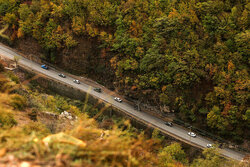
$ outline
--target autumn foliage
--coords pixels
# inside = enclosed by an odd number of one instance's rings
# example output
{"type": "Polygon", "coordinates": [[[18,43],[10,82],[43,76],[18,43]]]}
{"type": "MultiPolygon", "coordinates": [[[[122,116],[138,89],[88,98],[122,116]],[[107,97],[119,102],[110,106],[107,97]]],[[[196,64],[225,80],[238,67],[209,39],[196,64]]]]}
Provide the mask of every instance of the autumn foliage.
{"type": "Polygon", "coordinates": [[[77,39],[82,37],[95,38],[101,43],[101,47],[107,51],[102,56],[109,54],[113,55],[110,61],[111,67],[115,72],[115,85],[122,93],[144,101],[148,101],[155,105],[160,106],[168,105],[171,109],[176,111],[181,119],[195,123],[201,124],[227,137],[238,136],[249,136],[249,58],[249,41],[250,37],[249,26],[249,1],[245,0],[188,0],[184,1],[156,0],[130,0],[126,1],[116,0],[51,0],[34,0],[30,1],[12,0],[0,0],[0,14],[4,24],[10,24],[9,28],[17,37],[12,39],[31,37],[37,40],[46,52],[47,59],[54,62],[61,50],[74,49],[78,44],[77,39]],[[144,93],[153,89],[150,94],[144,93]]]}

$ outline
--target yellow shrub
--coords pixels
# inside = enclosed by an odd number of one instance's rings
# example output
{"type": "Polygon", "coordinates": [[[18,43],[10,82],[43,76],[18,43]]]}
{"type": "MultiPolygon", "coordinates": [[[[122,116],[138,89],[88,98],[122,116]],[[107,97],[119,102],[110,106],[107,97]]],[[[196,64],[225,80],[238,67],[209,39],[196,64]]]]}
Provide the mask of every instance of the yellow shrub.
{"type": "Polygon", "coordinates": [[[23,96],[16,94],[12,95],[11,94],[11,99],[10,103],[13,108],[14,106],[14,109],[23,110],[25,108],[26,104],[26,100],[23,96]]]}
{"type": "Polygon", "coordinates": [[[3,128],[8,128],[12,127],[17,124],[16,119],[15,121],[14,116],[12,112],[10,112],[12,111],[5,108],[2,107],[4,106],[0,106],[1,110],[0,108],[0,127],[3,128]]]}

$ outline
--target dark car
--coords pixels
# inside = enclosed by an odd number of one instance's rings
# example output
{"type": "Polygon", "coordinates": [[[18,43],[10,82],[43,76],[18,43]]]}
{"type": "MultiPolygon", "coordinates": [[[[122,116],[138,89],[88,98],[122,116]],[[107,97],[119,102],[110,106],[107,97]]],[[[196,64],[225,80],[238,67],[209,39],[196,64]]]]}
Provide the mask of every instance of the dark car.
{"type": "Polygon", "coordinates": [[[173,125],[173,123],[171,122],[165,122],[165,125],[172,127],[173,125]]]}
{"type": "Polygon", "coordinates": [[[41,68],[48,70],[48,65],[47,67],[44,63],[44,65],[41,65],[41,68]]]}
{"type": "Polygon", "coordinates": [[[102,91],[101,88],[94,88],[93,90],[99,93],[103,92],[102,91]]]}
{"type": "Polygon", "coordinates": [[[65,78],[67,77],[65,75],[61,73],[62,74],[59,74],[60,77],[65,78]]]}

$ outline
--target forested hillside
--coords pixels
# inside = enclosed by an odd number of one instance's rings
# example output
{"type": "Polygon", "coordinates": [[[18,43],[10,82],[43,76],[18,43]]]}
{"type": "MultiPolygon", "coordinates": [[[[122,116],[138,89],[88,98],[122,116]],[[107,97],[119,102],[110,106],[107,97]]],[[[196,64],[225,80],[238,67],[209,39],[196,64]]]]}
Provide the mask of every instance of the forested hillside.
{"type": "MultiPolygon", "coordinates": [[[[125,0],[25,0],[0,0],[0,6],[1,22],[3,30],[8,26],[6,34],[1,33],[1,37],[12,43],[21,39],[32,38],[38,42],[50,62],[60,61],[60,54],[74,50],[80,43],[81,38],[95,39],[100,50],[99,57],[111,56],[108,60],[108,68],[113,70],[115,78],[114,86],[125,95],[134,97],[158,106],[168,105],[171,110],[175,110],[183,120],[197,121],[228,137],[239,136],[234,139],[240,140],[244,137],[249,136],[250,115],[249,102],[249,90],[250,86],[249,73],[250,60],[249,53],[250,41],[249,20],[250,0],[125,0]]],[[[90,60],[97,58],[93,56],[90,60]]]]}
{"type": "Polygon", "coordinates": [[[32,166],[41,167],[45,166],[48,167],[78,167],[82,166],[95,167],[125,166],[138,167],[150,166],[169,167],[186,167],[190,166],[195,167],[219,166],[232,167],[234,166],[245,167],[249,162],[234,162],[223,158],[219,156],[217,148],[213,148],[205,149],[201,158],[196,151],[191,154],[187,156],[180,143],[174,142],[161,136],[158,131],[154,131],[151,136],[143,131],[137,130],[128,121],[115,116],[109,117],[101,113],[108,108],[99,110],[95,107],[78,100],[73,100],[59,95],[44,89],[37,84],[33,75],[25,73],[21,70],[15,69],[14,72],[4,70],[4,65],[9,64],[0,60],[0,163],[0,167],[6,167],[13,166],[28,167],[32,166]]]}

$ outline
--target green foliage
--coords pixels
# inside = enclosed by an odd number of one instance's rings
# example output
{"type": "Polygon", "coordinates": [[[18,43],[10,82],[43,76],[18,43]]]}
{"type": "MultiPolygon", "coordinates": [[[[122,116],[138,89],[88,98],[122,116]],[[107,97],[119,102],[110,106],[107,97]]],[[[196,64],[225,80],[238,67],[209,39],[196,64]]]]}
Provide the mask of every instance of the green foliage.
{"type": "Polygon", "coordinates": [[[20,16],[19,24],[20,28],[19,28],[23,33],[24,34],[28,34],[32,32],[32,23],[33,19],[32,16],[33,18],[32,12],[27,4],[21,4],[19,10],[18,8],[19,18],[20,16]]]}
{"type": "Polygon", "coordinates": [[[158,155],[160,159],[160,163],[162,167],[167,167],[172,163],[175,161],[180,162],[183,164],[187,164],[188,163],[185,152],[182,149],[180,144],[178,143],[174,143],[170,145],[166,147],[165,147],[160,151],[158,155]]]}
{"type": "Polygon", "coordinates": [[[243,114],[243,119],[248,121],[248,126],[250,122],[250,109],[248,109],[245,114],[244,116],[243,114]]]}
{"type": "Polygon", "coordinates": [[[21,4],[18,10],[19,15],[21,20],[25,20],[24,21],[28,18],[31,13],[32,15],[32,12],[27,4],[21,4]]]}
{"type": "Polygon", "coordinates": [[[11,94],[11,98],[10,102],[11,106],[15,109],[22,110],[26,107],[27,103],[25,97],[22,96],[17,94],[13,94],[12,96],[11,94]]]}
{"type": "Polygon", "coordinates": [[[14,12],[18,7],[19,2],[20,4],[20,0],[0,0],[0,15],[3,16],[7,13],[9,13],[14,12]]]}
{"type": "Polygon", "coordinates": [[[218,29],[219,20],[218,20],[216,16],[206,15],[203,20],[203,23],[204,27],[206,30],[210,35],[214,35],[218,29]]]}
{"type": "Polygon", "coordinates": [[[218,106],[214,106],[207,116],[207,121],[208,125],[215,128],[216,127],[220,129],[221,130],[225,129],[227,127],[223,126],[227,123],[226,122],[221,115],[221,114],[220,110],[218,106]]]}
{"type": "Polygon", "coordinates": [[[39,136],[45,136],[50,134],[49,130],[48,130],[44,124],[37,122],[32,122],[30,123],[25,125],[22,129],[23,133],[27,135],[31,135],[32,133],[36,132],[36,135],[39,136]]]}
{"type": "Polygon", "coordinates": [[[68,112],[72,113],[72,114],[77,116],[81,116],[82,114],[80,110],[80,109],[75,106],[70,105],[68,112]]]}
{"type": "Polygon", "coordinates": [[[168,56],[166,54],[165,56],[160,54],[158,50],[155,50],[151,49],[153,50],[148,50],[147,54],[144,56],[140,63],[140,68],[143,72],[144,71],[148,72],[156,70],[157,71],[163,69],[164,69],[165,65],[165,64],[167,61],[168,56]]]}
{"type": "Polygon", "coordinates": [[[201,114],[207,114],[208,112],[207,108],[200,108],[199,111],[201,114]]]}
{"type": "MultiPolygon", "coordinates": [[[[28,135],[22,131],[24,129],[16,127],[18,128],[13,128],[6,130],[1,130],[0,136],[0,140],[3,141],[0,143],[0,147],[3,149],[7,149],[9,154],[10,153],[15,154],[16,158],[20,158],[21,159],[29,157],[38,157],[45,156],[46,154],[46,148],[40,140],[41,137],[45,137],[41,135],[38,134],[41,132],[37,131],[33,131],[33,133],[29,135],[28,135]]],[[[39,128],[35,129],[38,130],[39,130],[39,128]]]]}
{"type": "Polygon", "coordinates": [[[73,47],[77,45],[78,44],[73,38],[70,34],[66,34],[64,37],[63,41],[64,41],[66,46],[68,49],[73,47]]]}
{"type": "Polygon", "coordinates": [[[121,90],[144,100],[142,94],[148,90],[154,90],[153,94],[144,98],[161,104],[168,105],[178,111],[183,119],[195,121],[197,117],[207,118],[207,124],[223,133],[229,133],[233,135],[234,129],[239,136],[243,133],[235,129],[247,129],[248,125],[245,114],[249,105],[249,95],[249,47],[249,2],[245,0],[240,1],[224,0],[182,1],[158,0],[152,1],[132,0],[128,1],[108,0],[86,0],[82,1],[76,0],[57,0],[49,1],[33,0],[30,4],[23,1],[0,0],[0,15],[6,23],[14,24],[8,28],[16,31],[19,38],[30,36],[36,39],[43,48],[48,60],[53,61],[61,59],[58,55],[75,47],[82,36],[96,39],[101,47],[112,52],[110,61],[116,75],[116,82],[126,84],[119,84],[121,90]],[[132,87],[138,88],[135,95],[132,87]],[[167,85],[172,89],[161,89],[167,85]],[[214,106],[219,107],[216,112],[214,106]],[[214,123],[219,120],[218,126],[214,123]]]}
{"type": "Polygon", "coordinates": [[[163,92],[160,96],[160,101],[164,104],[169,105],[170,103],[169,97],[165,94],[163,92]]]}
{"type": "Polygon", "coordinates": [[[50,100],[51,102],[51,103],[55,103],[55,105],[56,106],[52,105],[46,105],[50,108],[50,106],[53,111],[56,107],[56,109],[59,113],[60,112],[67,110],[69,110],[71,107],[66,100],[66,99],[60,96],[56,96],[52,97],[54,96],[49,96],[49,98],[47,98],[48,102],[47,104],[49,103],[50,104],[50,100]]]}
{"type": "Polygon", "coordinates": [[[205,158],[195,159],[193,163],[192,162],[191,167],[207,167],[224,166],[231,166],[232,164],[230,165],[231,162],[227,161],[226,160],[221,158],[218,153],[215,149],[207,149],[203,151],[203,154],[205,158]]]}
{"type": "Polygon", "coordinates": [[[123,69],[124,71],[135,70],[138,68],[138,63],[135,59],[131,58],[127,59],[123,59],[123,60],[119,62],[119,69],[118,69],[120,73],[123,73],[123,69]]]}
{"type": "Polygon", "coordinates": [[[249,51],[250,47],[249,49],[250,39],[250,31],[248,30],[244,31],[246,32],[242,32],[236,35],[235,38],[235,42],[237,47],[237,51],[241,53],[241,55],[242,53],[244,57],[245,55],[247,59],[248,56],[248,60],[246,60],[246,63],[250,64],[249,63],[249,51]]]}
{"type": "Polygon", "coordinates": [[[160,134],[160,131],[156,129],[154,129],[152,133],[152,138],[157,140],[162,141],[164,140],[164,136],[160,134]]]}
{"type": "MultiPolygon", "coordinates": [[[[139,88],[138,91],[142,91],[153,88],[155,96],[151,95],[152,100],[160,100],[161,104],[171,105],[181,113],[183,119],[190,119],[195,121],[198,116],[207,117],[207,124],[223,133],[232,133],[232,129],[247,128],[247,120],[242,120],[241,116],[245,114],[247,106],[249,106],[246,102],[249,98],[246,94],[249,88],[248,83],[249,74],[247,68],[249,64],[248,48],[249,44],[248,30],[245,30],[247,22],[246,19],[247,13],[245,3],[238,3],[238,7],[230,1],[225,4],[217,0],[215,1],[191,1],[187,3],[173,2],[164,7],[156,5],[155,3],[147,4],[147,2],[137,1],[128,2],[121,5],[121,9],[116,22],[116,27],[114,35],[114,40],[110,42],[111,49],[115,52],[116,56],[115,60],[117,65],[115,68],[118,82],[126,83],[129,76],[131,86],[135,85],[139,88]],[[131,59],[135,59],[137,63],[134,67],[133,72],[126,70],[131,70],[131,59]],[[161,88],[166,85],[171,85],[171,90],[161,88]],[[137,48],[142,48],[139,53],[137,48]],[[177,99],[181,96],[181,102],[177,99]],[[245,77],[241,76],[245,72],[245,77]],[[217,105],[217,109],[212,107],[217,105]],[[241,21],[237,18],[241,17],[241,21]]],[[[242,135],[243,132],[237,131],[238,135],[242,135]]],[[[124,89],[129,86],[125,84],[124,89]]]]}
{"type": "Polygon", "coordinates": [[[9,71],[6,73],[9,78],[17,84],[20,83],[19,78],[11,71],[9,71]]]}
{"type": "Polygon", "coordinates": [[[14,116],[11,110],[6,110],[8,109],[1,108],[0,111],[0,127],[3,128],[9,128],[14,126],[18,123],[17,122],[14,118],[14,116]]]}
{"type": "Polygon", "coordinates": [[[15,14],[13,13],[8,13],[3,17],[3,21],[8,24],[10,25],[14,25],[17,24],[17,18],[15,14]]]}

